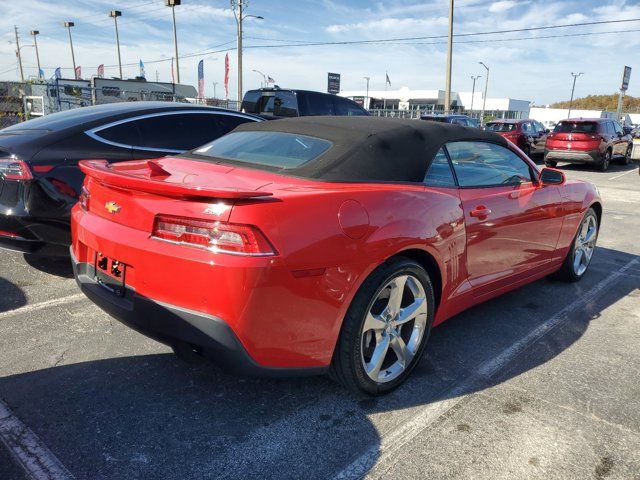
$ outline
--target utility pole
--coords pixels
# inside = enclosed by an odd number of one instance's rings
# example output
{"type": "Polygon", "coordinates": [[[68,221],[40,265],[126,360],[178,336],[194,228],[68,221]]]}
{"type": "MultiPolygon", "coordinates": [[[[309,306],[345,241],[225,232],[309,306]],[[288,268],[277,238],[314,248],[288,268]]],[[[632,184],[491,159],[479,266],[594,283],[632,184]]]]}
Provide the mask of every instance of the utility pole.
{"type": "Polygon", "coordinates": [[[109,12],[109,17],[114,17],[117,48],[118,61],[119,69],[119,78],[121,79],[123,78],[121,58],[119,38],[118,23],[117,19],[122,15],[121,11],[115,10],[109,12]]]}
{"type": "Polygon", "coordinates": [[[178,55],[178,46],[176,25],[175,10],[175,6],[181,5],[181,0],[165,0],[165,5],[171,7],[172,12],[173,24],[174,45],[176,65],[176,78],[178,85],[180,82],[179,58],[178,55]]]}
{"type": "Polygon", "coordinates": [[[571,117],[571,113],[573,101],[576,82],[577,78],[582,75],[583,75],[583,71],[576,74],[572,72],[571,74],[573,77],[573,82],[570,101],[567,119],[571,117]]]}
{"type": "Polygon", "coordinates": [[[37,36],[40,32],[37,30],[32,30],[30,33],[33,37],[36,54],[38,73],[38,79],[42,79],[41,71],[41,67],[38,48],[37,40],[37,36]]]}
{"type": "Polygon", "coordinates": [[[489,75],[490,71],[488,66],[482,62],[479,62],[486,70],[485,84],[483,100],[483,104],[481,114],[480,120],[480,124],[483,125],[484,123],[484,118],[486,103],[487,93],[488,87],[489,75]]]}
{"type": "Polygon", "coordinates": [[[369,110],[370,105],[369,96],[369,87],[370,77],[363,77],[366,81],[366,89],[365,106],[366,110],[369,110]]]}
{"type": "Polygon", "coordinates": [[[470,111],[472,114],[473,110],[474,96],[475,92],[475,88],[476,80],[482,77],[479,75],[476,76],[471,76],[472,81],[473,79],[472,95],[471,100],[470,111]]]}
{"type": "Polygon", "coordinates": [[[243,10],[247,0],[230,0],[231,7],[234,13],[237,24],[237,67],[238,77],[237,81],[238,87],[238,107],[239,109],[243,98],[243,70],[242,57],[243,53],[242,49],[243,37],[243,19],[252,17],[261,20],[265,19],[261,16],[249,15],[244,15],[243,10]]]}
{"type": "Polygon", "coordinates": [[[69,40],[70,44],[72,59],[73,66],[74,78],[77,78],[76,71],[76,65],[73,46],[71,31],[71,28],[75,26],[75,22],[64,21],[66,22],[63,22],[64,27],[68,29],[69,40]]]}
{"type": "Polygon", "coordinates": [[[219,82],[212,82],[213,84],[213,97],[214,99],[218,98],[216,96],[216,87],[218,83],[219,82]]]}
{"type": "Polygon", "coordinates": [[[19,42],[19,38],[17,26],[14,25],[15,36],[16,42],[16,52],[18,59],[21,78],[21,82],[24,82],[24,75],[22,61],[20,47],[19,42]]]}
{"type": "Polygon", "coordinates": [[[155,76],[156,82],[159,82],[159,74],[157,68],[155,71],[155,76]]]}
{"type": "Polygon", "coordinates": [[[451,106],[451,87],[452,65],[452,53],[453,33],[454,11],[454,0],[450,0],[449,11],[449,22],[448,41],[447,62],[445,94],[445,105],[444,114],[449,113],[451,106]]]}

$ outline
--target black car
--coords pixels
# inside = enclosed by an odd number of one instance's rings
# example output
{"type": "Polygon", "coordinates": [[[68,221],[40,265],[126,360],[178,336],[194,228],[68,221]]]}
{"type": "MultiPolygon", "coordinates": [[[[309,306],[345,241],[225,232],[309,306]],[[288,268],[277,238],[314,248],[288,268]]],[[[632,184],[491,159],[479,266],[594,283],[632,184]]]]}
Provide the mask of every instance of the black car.
{"type": "Polygon", "coordinates": [[[209,142],[229,132],[242,123],[263,120],[258,117],[228,110],[182,103],[156,102],[123,102],[75,109],[49,115],[0,130],[0,247],[31,253],[56,255],[67,254],[70,243],[70,211],[80,195],[84,176],[76,164],[82,159],[105,159],[111,162],[150,158],[183,152],[209,142]]]}
{"type": "Polygon", "coordinates": [[[371,114],[352,100],[335,95],[319,92],[303,90],[282,89],[276,87],[250,90],[245,93],[241,106],[242,112],[258,115],[264,118],[270,119],[287,117],[310,116],[367,116],[371,114]]]}
{"type": "Polygon", "coordinates": [[[479,128],[478,122],[474,119],[466,115],[448,114],[424,114],[419,118],[422,120],[434,121],[439,122],[454,124],[476,128],[479,128]]]}

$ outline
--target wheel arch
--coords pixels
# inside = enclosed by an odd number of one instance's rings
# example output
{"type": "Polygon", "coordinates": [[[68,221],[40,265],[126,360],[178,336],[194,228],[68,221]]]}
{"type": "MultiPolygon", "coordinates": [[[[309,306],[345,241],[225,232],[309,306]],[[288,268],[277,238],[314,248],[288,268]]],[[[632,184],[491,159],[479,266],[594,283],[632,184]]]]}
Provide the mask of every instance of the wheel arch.
{"type": "Polygon", "coordinates": [[[437,311],[441,301],[443,286],[443,282],[441,270],[439,263],[432,254],[425,250],[417,248],[412,248],[410,249],[402,250],[385,260],[387,261],[394,258],[401,257],[412,259],[421,265],[428,273],[433,285],[435,301],[435,310],[437,311]]]}
{"type": "Polygon", "coordinates": [[[598,220],[598,227],[599,229],[601,223],[603,212],[603,208],[601,202],[597,201],[594,201],[590,206],[590,208],[593,208],[597,216],[598,220]]]}

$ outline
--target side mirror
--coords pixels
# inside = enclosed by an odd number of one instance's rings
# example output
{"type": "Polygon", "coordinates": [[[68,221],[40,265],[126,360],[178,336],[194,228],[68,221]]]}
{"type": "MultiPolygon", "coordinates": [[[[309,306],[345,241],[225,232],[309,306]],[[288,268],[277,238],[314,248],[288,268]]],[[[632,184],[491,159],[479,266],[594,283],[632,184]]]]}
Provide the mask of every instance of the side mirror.
{"type": "Polygon", "coordinates": [[[540,182],[543,186],[548,185],[560,185],[565,184],[566,178],[563,172],[559,170],[551,168],[543,168],[541,171],[539,176],[540,182]]]}
{"type": "Polygon", "coordinates": [[[545,133],[548,134],[550,133],[550,129],[546,128],[548,129],[545,129],[545,133]]]}

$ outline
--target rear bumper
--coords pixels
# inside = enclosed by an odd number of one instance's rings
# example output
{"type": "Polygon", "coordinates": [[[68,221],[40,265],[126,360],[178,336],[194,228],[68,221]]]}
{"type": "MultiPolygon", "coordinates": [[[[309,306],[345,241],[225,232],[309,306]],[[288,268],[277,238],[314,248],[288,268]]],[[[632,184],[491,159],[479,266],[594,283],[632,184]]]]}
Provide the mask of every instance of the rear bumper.
{"type": "Polygon", "coordinates": [[[545,160],[560,161],[582,163],[601,163],[601,158],[599,150],[589,150],[585,151],[575,150],[567,150],[545,149],[545,160]]]}
{"type": "Polygon", "coordinates": [[[151,299],[138,294],[132,288],[126,288],[123,296],[119,297],[102,287],[95,279],[95,267],[89,263],[78,262],[71,250],[71,259],[77,284],[87,297],[114,318],[133,329],[164,344],[171,345],[177,342],[183,342],[200,347],[204,355],[232,372],[246,375],[267,376],[296,376],[322,374],[327,371],[327,366],[315,367],[293,368],[269,367],[259,365],[249,354],[230,326],[223,320],[215,316],[193,311],[151,299]]]}

